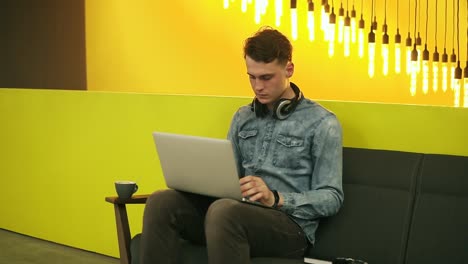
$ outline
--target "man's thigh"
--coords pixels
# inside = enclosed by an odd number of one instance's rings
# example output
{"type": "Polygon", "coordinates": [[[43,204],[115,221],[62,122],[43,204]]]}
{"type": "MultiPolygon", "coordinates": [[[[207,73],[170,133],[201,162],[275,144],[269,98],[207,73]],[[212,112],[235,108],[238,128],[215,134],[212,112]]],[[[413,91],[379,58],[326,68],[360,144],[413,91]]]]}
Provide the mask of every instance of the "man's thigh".
{"type": "Polygon", "coordinates": [[[301,228],[286,214],[281,211],[275,209],[258,206],[229,199],[221,199],[210,205],[222,207],[221,213],[235,220],[234,223],[238,223],[245,231],[245,235],[248,241],[251,257],[283,257],[298,258],[302,257],[308,245],[305,235],[301,228]]]}
{"type": "Polygon", "coordinates": [[[287,215],[281,211],[273,209],[264,208],[253,205],[245,204],[246,212],[247,215],[251,215],[249,218],[245,217],[244,225],[248,228],[249,232],[248,234],[252,257],[272,256],[285,257],[302,257],[308,245],[305,235],[300,227],[287,215]]]}

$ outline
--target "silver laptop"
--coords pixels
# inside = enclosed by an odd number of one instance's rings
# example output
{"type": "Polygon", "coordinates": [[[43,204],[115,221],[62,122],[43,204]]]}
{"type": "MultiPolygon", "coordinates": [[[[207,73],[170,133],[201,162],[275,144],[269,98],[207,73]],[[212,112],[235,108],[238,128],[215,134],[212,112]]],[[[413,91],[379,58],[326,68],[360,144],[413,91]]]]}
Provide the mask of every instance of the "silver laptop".
{"type": "Polygon", "coordinates": [[[219,139],[158,132],[154,132],[153,136],[165,180],[167,187],[178,190],[221,198],[230,198],[243,201],[240,189],[239,180],[236,163],[231,143],[228,139],[219,139]]]}

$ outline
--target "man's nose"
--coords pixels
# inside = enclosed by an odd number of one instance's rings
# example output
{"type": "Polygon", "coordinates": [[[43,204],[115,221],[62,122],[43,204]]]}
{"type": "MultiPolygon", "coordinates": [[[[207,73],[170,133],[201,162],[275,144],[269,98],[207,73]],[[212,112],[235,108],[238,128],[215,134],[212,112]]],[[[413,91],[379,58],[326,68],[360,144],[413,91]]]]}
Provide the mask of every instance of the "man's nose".
{"type": "Polygon", "coordinates": [[[255,91],[259,91],[263,90],[264,86],[264,85],[263,81],[257,79],[255,80],[254,81],[253,86],[255,91]]]}

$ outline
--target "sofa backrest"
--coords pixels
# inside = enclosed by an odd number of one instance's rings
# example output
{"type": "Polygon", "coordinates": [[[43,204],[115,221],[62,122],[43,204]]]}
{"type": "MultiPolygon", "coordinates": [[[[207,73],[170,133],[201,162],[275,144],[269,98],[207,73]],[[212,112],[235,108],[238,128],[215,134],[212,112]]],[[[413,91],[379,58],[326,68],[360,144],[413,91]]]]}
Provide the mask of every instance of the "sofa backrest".
{"type": "MultiPolygon", "coordinates": [[[[441,263],[460,264],[468,263],[468,200],[468,157],[413,153],[394,151],[350,148],[346,147],[343,151],[343,181],[345,197],[343,206],[337,215],[322,220],[316,234],[316,244],[306,256],[322,259],[332,259],[336,257],[348,257],[364,260],[372,264],[423,264],[441,263]]],[[[203,247],[190,246],[185,257],[191,261],[207,258],[203,247]]],[[[252,263],[302,263],[302,260],[273,259],[253,259],[252,263]]],[[[138,256],[137,239],[137,235],[132,242],[132,256],[138,256]]]]}
{"type": "Polygon", "coordinates": [[[468,263],[468,157],[441,155],[425,155],[422,164],[412,222],[408,241],[407,264],[415,264],[448,263],[455,264],[468,263]]]}
{"type": "Polygon", "coordinates": [[[343,185],[345,196],[343,206],[336,216],[321,220],[317,233],[317,243],[308,253],[315,257],[325,259],[331,259],[335,257],[350,257],[364,260],[369,263],[388,264],[396,264],[403,263],[406,250],[406,244],[416,186],[416,178],[423,154],[394,151],[344,148],[343,153],[343,185]]]}

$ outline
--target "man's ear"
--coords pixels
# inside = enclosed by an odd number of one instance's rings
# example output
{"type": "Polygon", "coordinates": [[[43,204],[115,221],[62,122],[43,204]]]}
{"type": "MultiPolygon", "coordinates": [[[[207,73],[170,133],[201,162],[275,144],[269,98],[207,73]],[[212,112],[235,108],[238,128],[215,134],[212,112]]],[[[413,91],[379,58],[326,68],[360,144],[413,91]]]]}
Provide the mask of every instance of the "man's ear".
{"type": "Polygon", "coordinates": [[[286,74],[287,78],[293,77],[292,76],[294,72],[294,64],[292,62],[288,62],[286,66],[286,74]]]}

